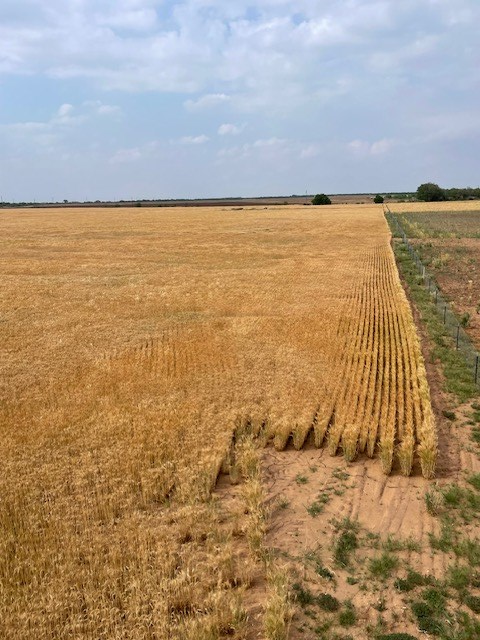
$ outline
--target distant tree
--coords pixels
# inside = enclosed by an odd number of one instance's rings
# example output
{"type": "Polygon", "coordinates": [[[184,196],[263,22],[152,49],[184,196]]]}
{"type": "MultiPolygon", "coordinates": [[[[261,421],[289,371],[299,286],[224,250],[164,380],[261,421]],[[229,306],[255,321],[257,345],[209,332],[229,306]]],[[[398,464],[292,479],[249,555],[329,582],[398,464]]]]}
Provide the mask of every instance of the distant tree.
{"type": "Polygon", "coordinates": [[[376,204],[382,203],[384,202],[384,198],[381,195],[377,194],[374,199],[374,203],[378,203],[376,204]]]}
{"type": "Polygon", "coordinates": [[[312,204],[315,205],[328,205],[332,204],[330,199],[327,195],[323,194],[316,194],[312,200],[312,204]]]}
{"type": "Polygon", "coordinates": [[[445,200],[445,193],[443,189],[434,183],[424,183],[418,187],[416,196],[420,200],[429,202],[436,201],[441,201],[445,200]]]}

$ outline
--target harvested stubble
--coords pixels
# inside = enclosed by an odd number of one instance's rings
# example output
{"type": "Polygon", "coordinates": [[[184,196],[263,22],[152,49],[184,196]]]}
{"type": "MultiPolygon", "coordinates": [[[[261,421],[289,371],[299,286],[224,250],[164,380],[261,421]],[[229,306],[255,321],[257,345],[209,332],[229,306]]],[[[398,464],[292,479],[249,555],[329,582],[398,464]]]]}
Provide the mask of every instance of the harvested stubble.
{"type": "Polygon", "coordinates": [[[398,279],[385,222],[378,207],[331,207],[327,208],[286,207],[257,210],[179,209],[3,211],[0,215],[0,260],[2,272],[0,451],[3,465],[0,486],[0,635],[6,638],[45,639],[242,637],[246,619],[240,601],[250,579],[238,551],[238,532],[232,530],[212,492],[220,470],[230,471],[233,432],[246,429],[279,447],[302,447],[311,434],[317,447],[326,440],[333,454],[341,444],[349,460],[365,449],[372,457],[379,443],[384,470],[390,472],[396,444],[403,473],[410,472],[416,445],[425,476],[434,473],[436,438],[422,359],[412,317],[398,279]]]}

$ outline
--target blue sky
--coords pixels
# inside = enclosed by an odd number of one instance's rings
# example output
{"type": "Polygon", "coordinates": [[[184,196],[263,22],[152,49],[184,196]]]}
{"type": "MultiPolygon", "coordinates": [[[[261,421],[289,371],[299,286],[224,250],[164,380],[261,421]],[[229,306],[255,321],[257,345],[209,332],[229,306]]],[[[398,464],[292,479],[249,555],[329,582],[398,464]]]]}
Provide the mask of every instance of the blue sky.
{"type": "Polygon", "coordinates": [[[413,190],[423,181],[437,181],[443,186],[477,186],[480,182],[480,46],[479,42],[480,2],[475,0],[269,0],[258,2],[235,0],[2,0],[0,7],[0,196],[5,200],[117,199],[268,195],[413,190]]]}

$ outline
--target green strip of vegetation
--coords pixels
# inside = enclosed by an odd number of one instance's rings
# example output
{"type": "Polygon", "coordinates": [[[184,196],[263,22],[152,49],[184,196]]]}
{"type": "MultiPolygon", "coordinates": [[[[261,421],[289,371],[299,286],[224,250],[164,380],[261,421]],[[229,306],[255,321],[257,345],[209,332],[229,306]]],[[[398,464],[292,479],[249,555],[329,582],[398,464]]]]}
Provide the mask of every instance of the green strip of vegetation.
{"type": "Polygon", "coordinates": [[[472,378],[472,371],[460,353],[456,351],[454,342],[447,332],[432,300],[429,294],[423,285],[422,280],[417,271],[415,264],[411,258],[405,245],[395,242],[394,250],[400,273],[408,285],[411,298],[419,311],[422,320],[434,345],[431,356],[433,361],[440,360],[443,366],[446,390],[457,395],[460,402],[464,402],[478,395],[479,391],[472,378]]]}

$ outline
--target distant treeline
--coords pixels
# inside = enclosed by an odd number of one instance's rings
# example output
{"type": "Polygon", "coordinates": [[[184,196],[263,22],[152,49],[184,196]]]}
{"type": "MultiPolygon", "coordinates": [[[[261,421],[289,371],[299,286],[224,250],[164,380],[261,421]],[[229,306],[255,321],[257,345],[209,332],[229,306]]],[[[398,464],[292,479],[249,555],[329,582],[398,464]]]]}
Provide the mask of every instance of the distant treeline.
{"type": "Polygon", "coordinates": [[[447,200],[451,201],[472,200],[480,198],[480,188],[473,188],[469,187],[465,188],[455,188],[445,189],[434,183],[424,183],[418,187],[416,194],[417,199],[423,201],[443,201],[447,200]]]}
{"type": "Polygon", "coordinates": [[[443,189],[445,196],[447,200],[461,200],[480,199],[480,187],[474,188],[466,187],[468,188],[459,188],[443,189]]]}

